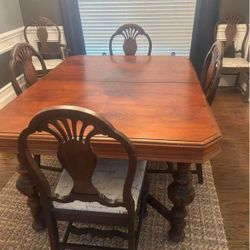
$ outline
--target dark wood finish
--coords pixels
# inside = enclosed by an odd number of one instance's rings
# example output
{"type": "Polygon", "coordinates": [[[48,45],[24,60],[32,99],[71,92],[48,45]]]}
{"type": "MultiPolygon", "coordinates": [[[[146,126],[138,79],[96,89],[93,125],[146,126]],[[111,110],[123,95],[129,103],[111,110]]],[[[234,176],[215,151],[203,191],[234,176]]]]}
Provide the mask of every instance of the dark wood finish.
{"type": "Polygon", "coordinates": [[[187,212],[185,207],[193,201],[194,197],[194,190],[192,186],[192,176],[190,172],[190,164],[186,163],[178,163],[177,167],[177,171],[173,174],[174,179],[173,183],[170,184],[168,188],[168,194],[169,198],[173,203],[174,205],[171,210],[170,218],[171,228],[169,232],[169,236],[171,240],[178,242],[184,239],[185,235],[184,230],[186,224],[185,219],[187,212]]]}
{"type": "Polygon", "coordinates": [[[219,83],[222,66],[223,54],[224,54],[223,45],[220,41],[218,41],[213,44],[211,48],[207,54],[203,64],[200,80],[201,80],[202,86],[208,102],[211,105],[215,96],[217,88],[219,83]]]}
{"type": "Polygon", "coordinates": [[[245,53],[245,47],[249,31],[249,27],[248,23],[243,20],[244,19],[239,16],[235,15],[229,15],[231,16],[227,16],[223,19],[218,21],[215,26],[214,35],[216,41],[217,33],[219,24],[226,24],[225,32],[226,40],[224,48],[225,52],[225,55],[229,55],[226,57],[235,57],[235,53],[240,53],[242,58],[244,57],[245,53]],[[239,24],[244,24],[246,27],[246,31],[240,50],[236,51],[234,45],[234,39],[237,33],[237,25],[239,24]]]}
{"type": "MultiPolygon", "coordinates": [[[[43,230],[45,226],[45,221],[43,215],[42,208],[41,208],[39,195],[37,191],[37,189],[32,180],[28,171],[27,167],[21,164],[20,163],[20,159],[18,164],[17,171],[20,174],[16,183],[16,187],[20,193],[24,195],[28,198],[27,203],[27,204],[30,209],[31,214],[33,218],[32,227],[37,231],[43,230]]],[[[19,155],[18,154],[18,159],[19,159],[19,155]]]]}
{"type": "Polygon", "coordinates": [[[202,165],[203,164],[196,164],[196,170],[192,171],[191,172],[195,174],[197,174],[198,179],[198,183],[203,184],[203,180],[204,182],[203,178],[202,165]]]}
{"type": "MultiPolygon", "coordinates": [[[[185,218],[187,214],[185,207],[193,201],[194,197],[194,190],[192,186],[192,173],[190,169],[190,164],[186,163],[177,163],[177,169],[175,170],[172,163],[168,163],[168,169],[153,169],[147,171],[153,173],[169,173],[173,174],[174,181],[168,186],[168,196],[174,205],[170,211],[162,204],[156,199],[150,195],[148,197],[148,203],[155,209],[164,217],[170,221],[171,227],[169,231],[169,239],[175,242],[178,242],[184,239],[185,235],[184,230],[186,223],[185,218]]],[[[160,163],[154,162],[150,164],[154,164],[158,165],[160,163]]],[[[201,164],[199,169],[201,170],[201,164]]],[[[149,163],[149,167],[151,167],[149,163]]]]}
{"type": "Polygon", "coordinates": [[[26,43],[17,43],[13,48],[11,52],[9,65],[10,79],[13,87],[15,91],[16,95],[20,95],[22,92],[22,90],[18,82],[17,77],[17,67],[21,65],[23,72],[27,87],[28,87],[35,83],[38,79],[37,73],[35,68],[32,62],[32,57],[34,56],[38,58],[41,64],[42,68],[42,74],[45,75],[46,73],[46,67],[44,62],[40,54],[30,45],[26,43]]]}
{"type": "MultiPolygon", "coordinates": [[[[47,73],[46,66],[41,56],[32,46],[27,43],[17,43],[13,48],[11,52],[10,60],[9,65],[9,70],[11,82],[17,96],[21,94],[23,91],[20,86],[17,77],[17,68],[18,66],[22,68],[26,84],[25,88],[27,88],[33,84],[38,81],[38,77],[44,76],[47,73]],[[38,75],[36,70],[32,62],[32,57],[35,57],[34,56],[38,58],[41,64],[42,68],[42,74],[38,75]]],[[[41,166],[40,163],[40,155],[35,155],[35,158],[38,164],[44,169],[54,169],[49,166],[41,166]]]]}
{"type": "MultiPolygon", "coordinates": [[[[149,172],[154,173],[169,173],[173,174],[174,181],[168,186],[168,196],[174,205],[170,211],[162,204],[156,199],[150,195],[148,197],[148,203],[160,213],[164,217],[170,221],[171,227],[169,231],[169,239],[173,241],[178,242],[184,239],[185,235],[184,230],[186,223],[185,218],[187,214],[185,207],[193,201],[194,197],[194,190],[192,186],[192,175],[190,169],[190,164],[186,163],[177,163],[177,168],[178,169],[174,170],[173,165],[170,162],[167,169],[162,170],[154,169],[149,172]]],[[[157,161],[156,163],[151,163],[158,165],[157,161]]]]}
{"type": "MultiPolygon", "coordinates": [[[[107,118],[118,130],[126,134],[134,146],[139,159],[143,159],[159,161],[168,161],[188,163],[201,163],[214,157],[220,150],[221,133],[203,93],[190,61],[184,58],[161,56],[151,57],[145,64],[145,57],[99,57],[77,56],[65,60],[60,66],[50,72],[41,80],[26,91],[15,100],[0,111],[0,150],[7,152],[17,152],[17,138],[22,129],[27,126],[32,117],[42,109],[57,105],[75,105],[91,109],[107,118]],[[134,67],[141,70],[135,72],[134,67]],[[151,80],[157,75],[155,82],[151,80]],[[98,76],[100,81],[95,81],[98,76]],[[123,79],[120,83],[117,79],[123,79]]],[[[125,157],[124,153],[116,142],[101,136],[93,139],[94,152],[99,156],[106,157],[125,157]]],[[[55,153],[58,146],[52,138],[43,134],[31,137],[29,143],[35,153],[55,153]]],[[[173,230],[178,235],[182,234],[182,230],[173,230]]],[[[183,189],[189,186],[184,185],[183,189]]]]}
{"type": "Polygon", "coordinates": [[[136,39],[139,35],[144,36],[147,38],[149,47],[147,55],[149,56],[151,55],[152,47],[152,42],[150,36],[146,33],[142,27],[136,24],[127,23],[129,24],[125,24],[119,27],[115,33],[111,36],[109,43],[109,51],[111,56],[113,55],[113,51],[112,47],[113,41],[115,37],[120,35],[124,37],[123,49],[126,56],[127,55],[128,56],[135,55],[137,50],[137,46],[136,39]]]}
{"type": "MultiPolygon", "coordinates": [[[[106,120],[96,113],[90,110],[78,107],[65,105],[52,107],[42,111],[31,120],[28,127],[21,132],[18,142],[19,160],[21,165],[26,167],[34,184],[34,188],[39,194],[40,199],[49,233],[51,249],[57,249],[67,243],[67,238],[63,243],[59,244],[58,227],[57,229],[56,217],[63,213],[67,214],[67,219],[63,216],[60,218],[70,222],[67,235],[70,232],[76,234],[89,233],[96,234],[97,232],[101,235],[122,236],[124,239],[124,235],[117,232],[108,231],[103,235],[102,230],[96,230],[78,229],[72,225],[72,221],[76,222],[71,214],[72,210],[63,211],[53,207],[53,200],[62,203],[66,203],[78,200],[85,202],[98,202],[104,206],[113,207],[125,207],[128,214],[121,214],[119,219],[119,213],[113,219],[111,214],[108,215],[109,219],[114,221],[117,225],[126,218],[128,231],[128,249],[134,250],[139,240],[135,238],[135,221],[136,213],[135,204],[132,195],[132,186],[136,170],[137,158],[136,153],[130,141],[125,135],[118,131],[106,120]],[[120,143],[127,155],[128,161],[128,168],[123,189],[123,200],[111,200],[93,186],[91,179],[95,169],[97,161],[97,157],[93,151],[91,143],[92,138],[98,135],[104,135],[114,139],[120,143]],[[51,192],[49,183],[36,162],[33,158],[28,145],[28,136],[38,132],[47,132],[57,140],[58,144],[57,156],[63,168],[69,173],[73,180],[73,187],[70,194],[62,197],[55,195],[51,192]]],[[[107,214],[99,212],[100,216],[95,218],[91,224],[103,224],[107,214]]],[[[32,207],[35,215],[42,209],[38,207],[32,207]]],[[[90,212],[85,211],[78,211],[79,214],[88,215],[90,212]]],[[[143,208],[146,205],[144,201],[140,211],[143,212],[143,208]]],[[[24,194],[22,186],[16,185],[24,194]]],[[[28,205],[32,202],[29,198],[28,205]]],[[[97,212],[91,212],[93,215],[97,212]]]]}
{"type": "MultiPolygon", "coordinates": [[[[213,174],[215,181],[216,190],[218,195],[220,208],[222,215],[228,243],[229,249],[249,249],[249,174],[249,131],[248,126],[249,118],[248,103],[242,102],[240,93],[233,88],[219,88],[215,99],[212,108],[216,118],[222,130],[223,134],[222,146],[223,152],[217,156],[212,160],[213,174]]],[[[14,174],[17,164],[17,160],[14,154],[0,153],[0,189],[6,184],[10,177],[14,174]]]]}
{"type": "Polygon", "coordinates": [[[45,17],[40,17],[40,16],[35,19],[31,25],[31,26],[25,26],[24,32],[24,36],[27,43],[29,43],[28,35],[27,32],[29,28],[29,27],[33,26],[36,27],[36,34],[41,46],[39,51],[44,59],[50,59],[59,58],[63,59],[68,56],[69,52],[69,50],[66,45],[62,44],[61,43],[61,33],[59,27],[49,19],[45,17]],[[53,27],[56,29],[57,33],[57,41],[53,41],[56,45],[53,51],[49,46],[48,37],[48,32],[47,28],[49,27],[53,27]]]}

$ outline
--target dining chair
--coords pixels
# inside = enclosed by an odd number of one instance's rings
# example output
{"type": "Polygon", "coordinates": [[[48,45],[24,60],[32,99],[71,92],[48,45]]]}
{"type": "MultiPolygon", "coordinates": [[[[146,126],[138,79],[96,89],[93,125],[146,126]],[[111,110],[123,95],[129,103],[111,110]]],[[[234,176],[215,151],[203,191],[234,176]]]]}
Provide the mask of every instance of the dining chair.
{"type": "MultiPolygon", "coordinates": [[[[10,79],[13,87],[17,96],[18,96],[26,89],[35,83],[39,78],[44,76],[47,72],[46,66],[41,56],[30,44],[26,43],[17,43],[13,48],[10,55],[9,70],[10,79]],[[37,58],[41,65],[42,70],[41,70],[39,75],[33,64],[34,57],[37,58]]],[[[54,170],[55,171],[60,171],[59,169],[53,168],[49,166],[43,165],[41,163],[41,155],[34,155],[34,157],[37,162],[42,169],[54,170]]]]}
{"type": "Polygon", "coordinates": [[[223,41],[224,47],[224,54],[222,70],[222,75],[236,75],[235,85],[238,86],[240,82],[240,74],[248,73],[249,69],[248,51],[249,47],[249,26],[248,22],[244,21],[244,19],[239,16],[235,15],[229,15],[222,19],[217,22],[215,26],[214,32],[214,36],[215,40],[223,41]]]}
{"type": "MultiPolygon", "coordinates": [[[[31,25],[25,26],[24,31],[24,35],[26,42],[32,44],[33,46],[37,46],[38,50],[45,61],[46,66],[49,71],[54,68],[64,60],[69,54],[69,50],[65,44],[62,44],[62,37],[61,32],[58,26],[49,19],[45,17],[41,17],[39,16],[33,21],[31,25]],[[54,39],[49,39],[49,35],[51,30],[57,34],[52,38],[54,39]],[[30,32],[35,29],[35,39],[33,33],[30,32]]],[[[39,62],[35,62],[35,67],[38,71],[40,68],[39,62]]]]}
{"type": "Polygon", "coordinates": [[[216,41],[211,47],[204,60],[202,68],[200,77],[200,81],[208,103],[210,104],[211,106],[214,99],[218,86],[220,78],[223,65],[223,61],[224,49],[223,43],[219,41],[216,41]]]}
{"type": "MultiPolygon", "coordinates": [[[[128,239],[128,249],[133,250],[137,248],[143,216],[145,212],[148,191],[146,179],[146,161],[138,161],[134,147],[126,136],[117,130],[103,117],[91,110],[79,107],[62,105],[48,108],[38,113],[21,133],[18,140],[18,147],[20,163],[26,166],[36,188],[40,195],[40,199],[49,235],[51,249],[110,249],[106,246],[94,246],[68,242],[68,237],[73,234],[89,234],[93,236],[108,237],[118,236],[124,239],[128,239]],[[37,132],[53,136],[58,143],[57,150],[57,156],[63,170],[54,189],[31,155],[27,137],[37,132]],[[108,140],[115,140],[123,149],[125,159],[108,159],[98,157],[93,146],[100,136],[104,136],[108,140]],[[57,221],[65,221],[68,225],[62,240],[60,242],[57,221]],[[113,228],[108,230],[103,228],[104,225],[113,228]],[[120,227],[125,227],[127,231],[121,231],[120,227]],[[94,223],[103,227],[93,227],[94,223]],[[85,223],[84,227],[78,223],[85,223]],[[137,217],[139,221],[136,226],[137,217]],[[114,230],[115,226],[119,228],[114,230]]],[[[125,249],[116,247],[115,249],[125,249]]]]}
{"type": "MultiPolygon", "coordinates": [[[[212,105],[220,79],[222,64],[223,56],[224,52],[223,45],[220,41],[216,41],[211,47],[206,56],[204,60],[201,72],[200,79],[201,84],[208,103],[212,105]]],[[[173,174],[176,168],[176,164],[172,162],[166,162],[165,164],[166,166],[161,167],[161,163],[157,162],[148,162],[148,173],[166,173],[173,174]]],[[[199,164],[195,164],[194,169],[191,170],[191,173],[197,175],[198,179],[198,183],[203,184],[203,177],[202,164],[198,163],[199,164]]]]}
{"type": "Polygon", "coordinates": [[[23,91],[23,89],[27,88],[33,84],[38,80],[38,77],[40,77],[46,74],[47,72],[46,66],[42,57],[41,56],[30,44],[26,43],[17,43],[13,48],[10,55],[9,69],[10,79],[13,87],[17,96],[21,94],[23,91]],[[42,74],[38,75],[33,63],[33,58],[36,57],[39,62],[41,66],[42,71],[42,74]],[[18,77],[23,73],[25,83],[23,82],[22,78],[18,77]]]}
{"type": "Polygon", "coordinates": [[[124,40],[123,45],[123,50],[126,56],[127,55],[135,55],[137,50],[137,44],[136,40],[138,36],[145,36],[148,42],[148,51],[147,55],[149,56],[151,55],[152,47],[152,42],[150,36],[146,33],[142,27],[136,24],[129,23],[123,25],[119,27],[115,33],[111,36],[109,43],[109,50],[111,57],[113,54],[113,42],[116,36],[123,36],[124,40]]]}

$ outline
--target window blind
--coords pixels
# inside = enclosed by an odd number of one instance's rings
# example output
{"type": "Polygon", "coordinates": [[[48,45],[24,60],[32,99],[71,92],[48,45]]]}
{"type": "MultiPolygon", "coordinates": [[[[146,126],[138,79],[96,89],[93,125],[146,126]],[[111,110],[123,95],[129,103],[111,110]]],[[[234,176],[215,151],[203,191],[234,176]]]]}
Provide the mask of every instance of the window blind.
{"type": "MultiPolygon", "coordinates": [[[[173,51],[178,56],[189,56],[193,27],[196,0],[121,0],[78,0],[82,26],[85,43],[86,51],[88,55],[94,55],[109,54],[108,46],[110,37],[116,31],[118,27],[126,23],[135,23],[143,27],[152,39],[152,55],[170,55],[173,51]]],[[[146,54],[148,44],[146,39],[139,36],[137,54],[146,54]]],[[[122,38],[116,38],[113,44],[113,48],[114,54],[124,54],[122,48],[123,39],[122,38]]]]}

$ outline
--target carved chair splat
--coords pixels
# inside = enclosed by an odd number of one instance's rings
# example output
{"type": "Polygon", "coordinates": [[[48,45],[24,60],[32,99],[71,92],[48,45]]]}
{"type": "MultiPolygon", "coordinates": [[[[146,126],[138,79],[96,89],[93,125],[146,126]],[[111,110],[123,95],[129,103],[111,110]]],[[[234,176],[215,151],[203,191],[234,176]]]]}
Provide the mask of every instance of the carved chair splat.
{"type": "Polygon", "coordinates": [[[40,16],[35,19],[31,25],[31,26],[25,26],[24,32],[24,36],[27,43],[31,43],[28,37],[28,30],[33,25],[36,29],[36,33],[38,40],[40,44],[40,48],[39,50],[42,56],[45,60],[48,59],[53,59],[58,58],[63,59],[68,56],[69,52],[69,50],[66,45],[61,43],[61,33],[59,27],[49,19],[45,17],[40,17],[40,16]],[[55,44],[55,48],[51,49],[49,46],[48,35],[48,28],[53,26],[56,30],[57,34],[57,38],[54,42],[55,44]]]}
{"type": "Polygon", "coordinates": [[[26,83],[27,87],[31,86],[33,84],[38,80],[38,76],[35,68],[32,61],[32,57],[37,57],[42,67],[42,75],[45,75],[47,71],[46,68],[44,61],[41,56],[32,46],[27,43],[19,43],[14,46],[14,47],[11,52],[9,66],[10,79],[16,94],[16,95],[20,95],[22,93],[22,89],[19,84],[17,78],[17,69],[18,65],[21,65],[26,83]]]}
{"type": "Polygon", "coordinates": [[[202,86],[204,92],[208,102],[211,106],[214,99],[219,82],[222,68],[223,57],[224,53],[224,49],[223,45],[220,41],[216,41],[211,47],[205,58],[202,68],[200,79],[202,86]]]}
{"type": "Polygon", "coordinates": [[[215,39],[223,41],[225,45],[224,50],[224,54],[222,72],[223,75],[236,75],[235,82],[235,86],[239,88],[242,92],[243,96],[249,92],[249,83],[245,84],[242,76],[246,75],[247,76],[249,72],[249,60],[248,56],[249,48],[249,24],[241,17],[237,15],[229,15],[223,19],[218,21],[215,26],[214,35],[215,39]],[[224,37],[220,37],[220,26],[224,26],[223,29],[224,37]]]}
{"type": "Polygon", "coordinates": [[[147,38],[148,44],[149,46],[147,55],[149,56],[151,55],[152,47],[152,43],[151,39],[147,33],[146,33],[142,27],[136,24],[132,24],[128,23],[130,24],[125,24],[119,27],[115,33],[111,36],[109,43],[109,47],[110,55],[113,55],[113,51],[112,47],[113,41],[115,37],[120,35],[124,37],[123,49],[126,56],[127,55],[135,55],[137,50],[137,45],[136,40],[139,35],[144,36],[147,38]]]}
{"type": "Polygon", "coordinates": [[[240,53],[243,58],[245,54],[245,48],[247,39],[249,32],[249,25],[240,16],[234,15],[230,15],[228,16],[227,16],[223,19],[218,21],[215,26],[214,33],[214,37],[215,41],[216,41],[218,29],[219,25],[224,24],[226,25],[225,32],[226,42],[225,40],[224,49],[225,55],[227,55],[227,54],[231,57],[235,57],[235,53],[240,53]],[[234,46],[234,41],[238,30],[237,25],[242,24],[246,26],[246,31],[239,50],[236,50],[234,46]]]}

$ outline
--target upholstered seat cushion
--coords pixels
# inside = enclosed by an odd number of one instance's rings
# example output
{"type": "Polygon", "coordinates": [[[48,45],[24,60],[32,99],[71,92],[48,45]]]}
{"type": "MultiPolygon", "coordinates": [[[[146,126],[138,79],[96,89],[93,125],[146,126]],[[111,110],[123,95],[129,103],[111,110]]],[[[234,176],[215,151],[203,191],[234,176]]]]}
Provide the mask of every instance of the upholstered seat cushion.
{"type": "MultiPolygon", "coordinates": [[[[128,162],[127,160],[107,159],[98,159],[98,162],[96,168],[92,177],[92,182],[95,187],[103,194],[110,199],[123,201],[123,188],[125,179],[127,172],[128,162]]],[[[55,208],[97,212],[116,213],[127,213],[127,210],[123,207],[110,207],[102,205],[97,202],[91,202],[73,201],[75,202],[68,203],[52,202],[55,208]]],[[[138,161],[137,166],[136,173],[134,179],[132,187],[132,195],[135,202],[135,208],[137,208],[140,192],[142,187],[143,179],[146,167],[146,161],[138,161]]],[[[61,176],[57,185],[55,189],[55,193],[62,196],[69,194],[73,186],[73,181],[71,177],[66,170],[63,170],[61,176]]]]}
{"type": "MultiPolygon", "coordinates": [[[[49,60],[44,60],[47,70],[50,70],[56,67],[62,62],[64,61],[61,59],[51,59],[49,60]]],[[[32,61],[34,66],[37,71],[42,70],[42,67],[40,62],[38,58],[33,58],[33,60],[32,61]]]]}
{"type": "Polygon", "coordinates": [[[223,58],[223,68],[247,68],[249,67],[249,63],[246,59],[242,58],[223,58]]]}

